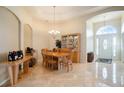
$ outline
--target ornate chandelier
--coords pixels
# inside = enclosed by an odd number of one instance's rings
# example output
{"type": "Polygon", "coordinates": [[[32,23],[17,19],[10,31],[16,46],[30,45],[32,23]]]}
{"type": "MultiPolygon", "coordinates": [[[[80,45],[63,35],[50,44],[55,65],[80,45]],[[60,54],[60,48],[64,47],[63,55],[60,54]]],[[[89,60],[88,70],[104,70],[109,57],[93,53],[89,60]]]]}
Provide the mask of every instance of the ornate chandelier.
{"type": "Polygon", "coordinates": [[[53,13],[54,11],[53,18],[53,30],[49,31],[49,34],[55,39],[58,34],[60,34],[60,32],[56,30],[55,29],[55,10],[56,6],[53,6],[53,13]]]}

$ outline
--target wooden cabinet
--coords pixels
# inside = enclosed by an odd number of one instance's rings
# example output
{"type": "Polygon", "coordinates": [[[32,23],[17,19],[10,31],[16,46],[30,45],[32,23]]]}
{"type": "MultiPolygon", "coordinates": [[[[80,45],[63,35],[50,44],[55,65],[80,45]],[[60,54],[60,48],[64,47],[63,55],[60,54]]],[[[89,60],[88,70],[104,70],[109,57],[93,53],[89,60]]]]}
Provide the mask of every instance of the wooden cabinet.
{"type": "Polygon", "coordinates": [[[62,41],[62,48],[68,48],[72,50],[71,57],[72,61],[77,63],[80,62],[80,34],[78,33],[73,33],[75,34],[70,34],[62,35],[62,39],[61,37],[62,41]]]}

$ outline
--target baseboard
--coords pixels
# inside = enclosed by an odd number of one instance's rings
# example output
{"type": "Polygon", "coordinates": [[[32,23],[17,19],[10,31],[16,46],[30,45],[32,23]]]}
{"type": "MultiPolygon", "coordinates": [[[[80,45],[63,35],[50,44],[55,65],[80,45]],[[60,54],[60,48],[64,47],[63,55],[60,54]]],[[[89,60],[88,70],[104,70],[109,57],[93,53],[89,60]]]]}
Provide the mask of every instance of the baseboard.
{"type": "Polygon", "coordinates": [[[10,79],[9,78],[0,83],[0,87],[4,87],[9,86],[10,82],[10,79]]]}

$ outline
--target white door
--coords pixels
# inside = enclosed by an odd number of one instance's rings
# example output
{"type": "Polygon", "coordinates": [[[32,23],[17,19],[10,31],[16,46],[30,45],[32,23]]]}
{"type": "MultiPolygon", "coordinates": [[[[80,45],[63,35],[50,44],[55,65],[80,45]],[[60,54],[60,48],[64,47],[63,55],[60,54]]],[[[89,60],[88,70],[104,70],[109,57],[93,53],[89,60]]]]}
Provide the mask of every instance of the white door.
{"type": "Polygon", "coordinates": [[[97,41],[98,45],[97,43],[98,49],[97,53],[98,51],[98,53],[97,57],[98,55],[98,59],[99,58],[112,59],[113,53],[112,48],[113,50],[113,36],[111,35],[101,35],[97,37],[98,43],[97,41]]]}

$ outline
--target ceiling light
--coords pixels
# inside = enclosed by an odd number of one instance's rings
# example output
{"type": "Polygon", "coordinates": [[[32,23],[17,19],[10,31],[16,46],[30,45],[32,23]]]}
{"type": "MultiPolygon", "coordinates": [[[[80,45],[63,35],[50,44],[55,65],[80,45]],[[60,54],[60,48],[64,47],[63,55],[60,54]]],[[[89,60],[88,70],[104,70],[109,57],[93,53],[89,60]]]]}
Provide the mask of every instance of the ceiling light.
{"type": "Polygon", "coordinates": [[[56,6],[53,6],[53,13],[54,11],[53,18],[53,25],[52,29],[54,29],[48,32],[54,39],[55,39],[58,34],[60,34],[60,32],[56,30],[55,29],[55,10],[56,6]]]}

